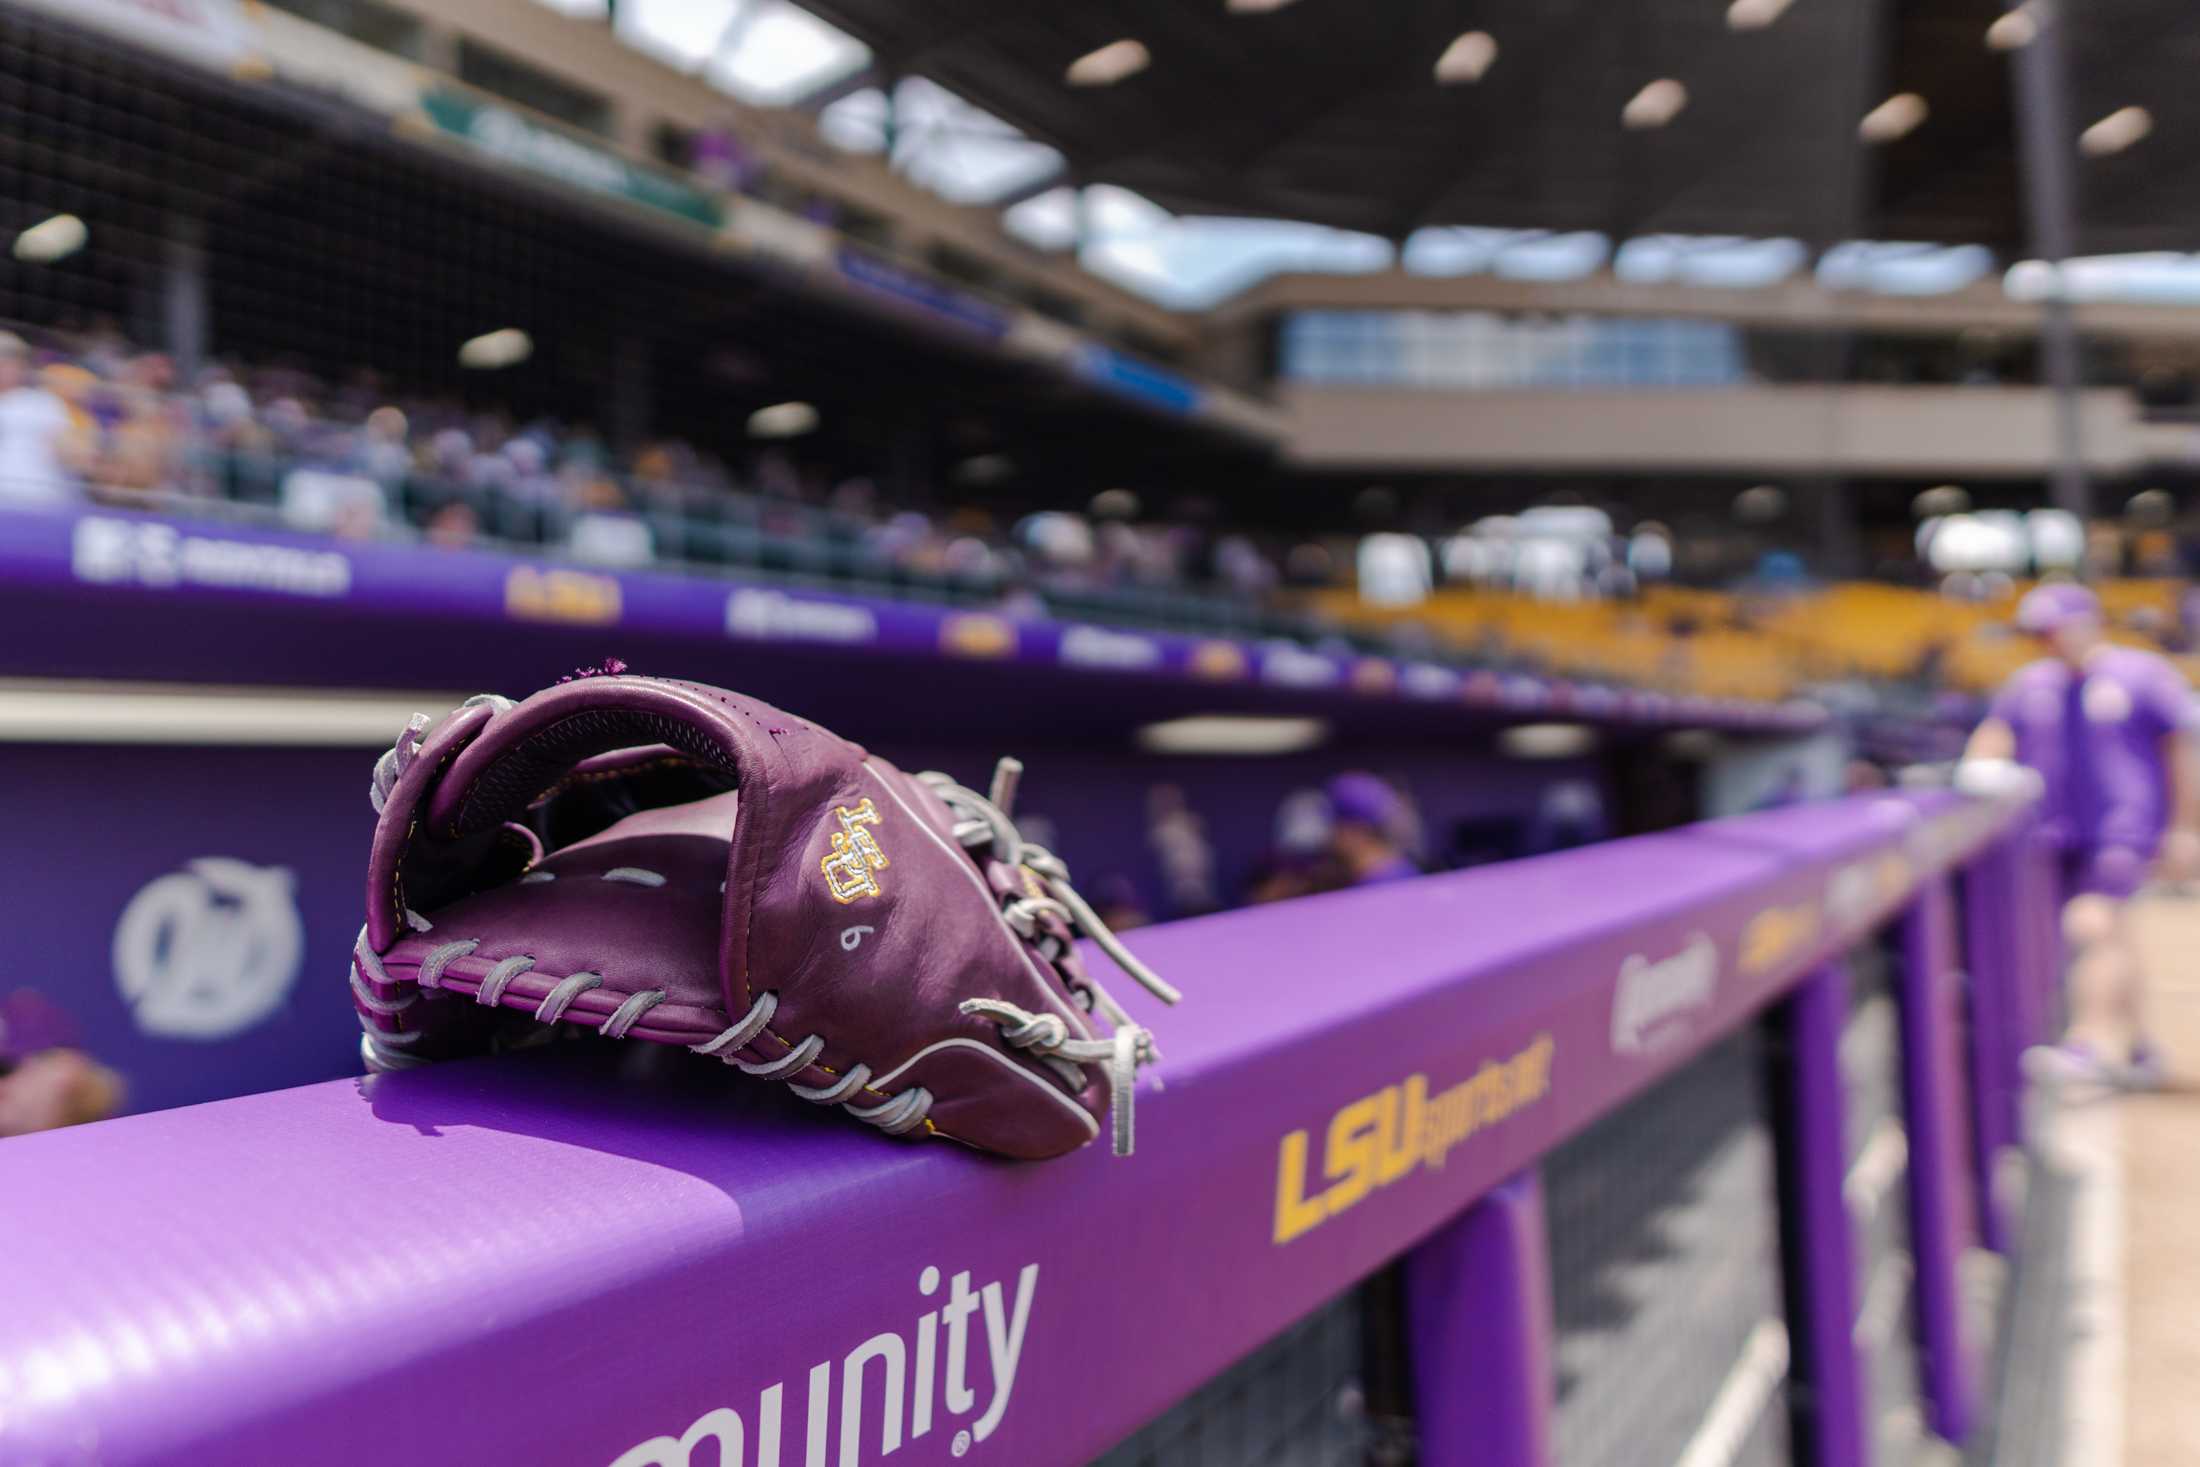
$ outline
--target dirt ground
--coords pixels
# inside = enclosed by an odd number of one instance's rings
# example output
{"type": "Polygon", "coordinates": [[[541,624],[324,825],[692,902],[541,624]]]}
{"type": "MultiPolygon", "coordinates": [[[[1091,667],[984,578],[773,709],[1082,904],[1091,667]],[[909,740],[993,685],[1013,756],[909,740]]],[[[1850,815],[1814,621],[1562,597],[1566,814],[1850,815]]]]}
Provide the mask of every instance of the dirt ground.
{"type": "Polygon", "coordinates": [[[2124,1164],[2125,1362],[2126,1366],[2125,1467],[2196,1467],[2200,1462],[2200,899],[2163,897],[2141,901],[2134,910],[2137,935],[2148,964],[2150,1017],[2175,1072],[2175,1084],[2166,1092],[2126,1099],[2120,1106],[2124,1164]]]}

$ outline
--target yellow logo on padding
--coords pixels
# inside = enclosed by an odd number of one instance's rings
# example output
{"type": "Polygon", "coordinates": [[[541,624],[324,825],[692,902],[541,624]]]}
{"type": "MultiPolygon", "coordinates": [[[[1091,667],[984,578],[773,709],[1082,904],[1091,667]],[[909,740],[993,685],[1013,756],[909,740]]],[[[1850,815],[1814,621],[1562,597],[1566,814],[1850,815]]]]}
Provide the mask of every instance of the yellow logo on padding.
{"type": "Polygon", "coordinates": [[[981,613],[967,613],[948,617],[940,627],[941,650],[950,654],[976,658],[1004,658],[1014,655],[1019,644],[1013,624],[999,617],[981,613]]]}
{"type": "Polygon", "coordinates": [[[615,577],[556,567],[544,568],[523,565],[512,568],[505,580],[504,597],[507,614],[520,619],[594,625],[612,625],[621,619],[622,585],[615,577]]]}
{"type": "Polygon", "coordinates": [[[878,825],[880,817],[868,796],[854,807],[838,806],[833,814],[840,827],[831,837],[832,852],[821,859],[821,867],[827,879],[829,892],[836,901],[845,905],[862,898],[878,895],[881,891],[875,873],[891,864],[869,827],[878,825]]]}
{"type": "Polygon", "coordinates": [[[1743,972],[1753,974],[1769,971],[1802,952],[1817,938],[1820,924],[1819,910],[1814,903],[1807,901],[1790,906],[1773,906],[1757,914],[1745,928],[1739,943],[1740,964],[1743,972]]]}

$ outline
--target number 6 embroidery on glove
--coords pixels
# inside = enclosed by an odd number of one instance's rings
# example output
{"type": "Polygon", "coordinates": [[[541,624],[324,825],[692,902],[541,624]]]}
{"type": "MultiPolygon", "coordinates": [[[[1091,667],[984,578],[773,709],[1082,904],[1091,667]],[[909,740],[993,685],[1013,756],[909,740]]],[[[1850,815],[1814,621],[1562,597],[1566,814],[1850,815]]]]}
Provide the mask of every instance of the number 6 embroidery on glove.
{"type": "Polygon", "coordinates": [[[876,928],[866,925],[857,925],[843,930],[840,934],[840,944],[845,951],[854,951],[859,947],[865,934],[874,932],[876,928]]]}
{"type": "Polygon", "coordinates": [[[878,825],[880,817],[868,796],[854,807],[836,806],[833,816],[841,828],[831,835],[832,852],[821,859],[821,868],[828,882],[828,891],[835,901],[847,905],[861,898],[879,895],[881,888],[874,874],[891,864],[869,827],[878,825]]]}

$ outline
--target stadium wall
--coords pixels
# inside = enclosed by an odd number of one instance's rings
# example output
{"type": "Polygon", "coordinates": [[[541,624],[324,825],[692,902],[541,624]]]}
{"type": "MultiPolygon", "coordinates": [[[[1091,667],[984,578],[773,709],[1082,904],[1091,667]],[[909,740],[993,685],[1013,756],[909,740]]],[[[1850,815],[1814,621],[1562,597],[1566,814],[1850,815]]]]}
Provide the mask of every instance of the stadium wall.
{"type": "MultiPolygon", "coordinates": [[[[1724,389],[1533,390],[1474,391],[1284,384],[1279,390],[1291,459],[1306,468],[1587,470],[2036,477],[2053,458],[2053,402],[2046,388],[1973,386],[1761,386],[1724,389]]],[[[2087,466],[2100,473],[2123,473],[2157,457],[2182,457],[2185,429],[2141,423],[2136,395],[2121,389],[2091,389],[2079,395],[2087,466]]]]}
{"type": "MultiPolygon", "coordinates": [[[[345,967],[360,908],[359,872],[373,826],[365,792],[370,765],[389,737],[348,747],[295,746],[279,724],[262,736],[240,726],[215,745],[162,742],[159,705],[178,698],[135,691],[118,696],[152,725],[119,742],[93,728],[67,742],[7,742],[5,758],[17,812],[0,838],[0,861],[15,873],[8,908],[40,917],[24,927],[0,999],[36,1004],[65,1037],[125,1077],[131,1111],[154,1110],[333,1078],[357,1069],[357,1027],[348,1011],[324,1002],[323,980],[345,967]]],[[[900,765],[982,782],[998,754],[1013,751],[1028,762],[1026,829],[1062,849],[1086,890],[1158,916],[1232,905],[1274,845],[1278,809],[1295,796],[1319,798],[1323,781],[1360,763],[1409,788],[1438,860],[1456,831],[1495,845],[1482,859],[1604,835],[1601,771],[1592,761],[1522,769],[1486,753],[1379,745],[1318,756],[1249,760],[1170,760],[1106,750],[915,741],[889,733],[866,743],[900,765]],[[1564,815],[1546,808],[1558,787],[1586,793],[1587,818],[1571,794],[1564,815]]],[[[402,728],[404,699],[382,696],[372,704],[402,728]]],[[[52,691],[0,687],[0,700],[37,702],[52,691]]]]}

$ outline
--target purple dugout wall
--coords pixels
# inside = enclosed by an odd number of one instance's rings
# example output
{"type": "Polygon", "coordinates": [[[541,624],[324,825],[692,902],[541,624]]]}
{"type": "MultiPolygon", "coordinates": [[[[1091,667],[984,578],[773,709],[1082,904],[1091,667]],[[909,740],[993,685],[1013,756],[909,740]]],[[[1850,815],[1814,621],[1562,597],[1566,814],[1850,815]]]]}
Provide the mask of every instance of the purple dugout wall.
{"type": "MultiPolygon", "coordinates": [[[[1485,1460],[1492,1443],[1531,1465],[1545,1442],[1533,1171],[1538,1158],[1744,1022],[1778,1012],[1785,1072],[1776,1109],[1790,1306],[1811,1459],[1835,1467],[1863,1461],[1862,1384],[1848,1336],[1855,1266],[1841,1195],[1837,955],[1905,912],[1928,996],[1956,992],[1937,886],[1961,869],[1970,901],[2015,925],[2026,862],[2023,809],[1918,795],[1773,812],[1533,860],[1139,931],[1131,944],[1188,990],[1182,1009],[1157,1015],[1165,1086],[1142,1099],[1139,1153],[1020,1167],[941,1147],[897,1146],[699,1066],[637,1067],[616,1051],[533,1054],[261,1095],[18,1140],[0,1149],[12,1234],[0,1271],[0,1462],[565,1462],[792,1467],[898,1462],[1080,1463],[1341,1287],[1408,1251],[1425,1457],[1436,1466],[1485,1460]]],[[[1965,1073],[1956,1005],[1936,998],[1903,1026],[1913,1085],[1911,1181],[1957,1178],[1939,1206],[1912,1196],[1920,1286],[1976,1229],[1976,1157],[1963,1126],[2005,1098],[1965,1073]],[[1943,1125],[1917,1127],[1917,1095],[1933,1096],[1943,1125]]],[[[2047,982],[2036,947],[1970,953],[1970,1011],[2019,1014],[2047,982]]],[[[1964,1375],[1926,1363],[1934,1423],[1960,1436],[1964,1375]]],[[[2002,1076],[2022,1034],[1998,1024],[2002,1076]]],[[[1968,1361],[1983,1342],[1942,1342],[1968,1361]]]]}
{"type": "MultiPolygon", "coordinates": [[[[238,526],[105,511],[52,514],[0,511],[0,677],[317,688],[525,692],[605,655],[742,688],[808,714],[912,767],[940,767],[979,784],[1001,752],[1026,758],[1028,812],[1052,818],[1088,891],[1126,878],[1147,910],[1165,918],[1188,905],[1163,882],[1147,809],[1157,790],[1176,789],[1212,851],[1215,897],[1230,903],[1271,841],[1278,803],[1344,767],[1369,767],[1412,788],[1439,857],[1461,820],[1510,819],[1532,845],[1551,836],[1542,799],[1560,781],[1603,785],[1593,762],[1504,763],[1490,745],[1503,723],[1567,717],[1626,740],[1685,725],[1774,738],[1819,726],[1817,710],[1684,700],[1287,646],[1011,620],[988,613],[701,577],[609,572],[399,544],[342,544],[238,526]],[[1290,713],[1324,719],[1331,737],[1317,753],[1255,760],[1165,759],[1135,753],[1130,733],[1145,721],[1198,712],[1290,713]]],[[[308,1001],[317,976],[339,970],[356,916],[360,859],[371,827],[363,777],[378,749],[34,743],[0,744],[0,777],[14,817],[0,835],[18,941],[0,981],[0,1004],[29,991],[129,1083],[133,1109],[159,1108],[348,1074],[355,1040],[347,1020],[308,1001]]]]}
{"type": "MultiPolygon", "coordinates": [[[[362,749],[0,745],[0,774],[12,815],[0,839],[17,939],[0,981],[0,999],[28,992],[58,1009],[78,1042],[126,1076],[131,1110],[155,1109],[341,1076],[357,1069],[357,1034],[350,1012],[321,1002],[325,980],[344,971],[362,900],[360,875],[373,821],[364,790],[375,751],[362,749]]],[[[1111,874],[1130,878],[1150,912],[1171,913],[1150,840],[1149,800],[1159,788],[1177,790],[1213,852],[1216,886],[1231,896],[1268,844],[1278,803],[1294,789],[1315,788],[1351,754],[1250,761],[1141,758],[1127,751],[877,742],[873,745],[908,768],[938,767],[982,784],[997,752],[1017,752],[1028,760],[1026,806],[1070,834],[1063,848],[1087,890],[1103,890],[1111,874]]],[[[1412,786],[1433,831],[1469,816],[1508,814],[1532,831],[1542,791],[1559,778],[1594,781],[1595,769],[1569,763],[1508,770],[1492,758],[1413,746],[1362,750],[1373,767],[1412,786]]]]}

